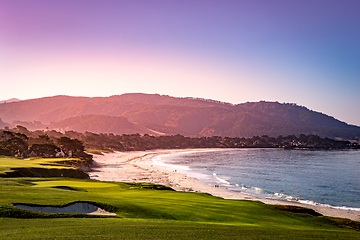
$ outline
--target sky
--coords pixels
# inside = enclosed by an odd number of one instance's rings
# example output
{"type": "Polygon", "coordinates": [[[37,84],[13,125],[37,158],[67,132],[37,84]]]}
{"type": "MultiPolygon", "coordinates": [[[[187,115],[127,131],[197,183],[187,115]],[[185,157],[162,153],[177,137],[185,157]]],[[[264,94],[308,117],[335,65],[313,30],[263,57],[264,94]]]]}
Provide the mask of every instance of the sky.
{"type": "Polygon", "coordinates": [[[125,0],[0,0],[0,101],[12,98],[27,99],[58,95],[85,96],[89,97],[118,95],[131,92],[155,93],[179,97],[191,97],[206,98],[235,104],[262,100],[294,103],[326,114],[360,127],[360,0],[304,0],[300,1],[278,0],[217,0],[125,0]]]}

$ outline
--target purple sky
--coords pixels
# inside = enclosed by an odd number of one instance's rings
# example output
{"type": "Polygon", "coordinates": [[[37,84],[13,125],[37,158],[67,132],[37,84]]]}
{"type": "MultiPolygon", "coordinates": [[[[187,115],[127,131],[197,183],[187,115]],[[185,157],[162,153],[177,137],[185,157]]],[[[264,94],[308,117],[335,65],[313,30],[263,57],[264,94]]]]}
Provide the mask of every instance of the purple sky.
{"type": "Polygon", "coordinates": [[[332,116],[343,121],[360,126],[360,1],[356,0],[263,1],[249,0],[223,1],[201,0],[162,1],[80,0],[0,0],[0,70],[1,100],[12,98],[26,99],[57,95],[90,96],[107,96],[131,92],[157,93],[178,96],[200,97],[235,103],[264,100],[296,103],[332,116]]]}

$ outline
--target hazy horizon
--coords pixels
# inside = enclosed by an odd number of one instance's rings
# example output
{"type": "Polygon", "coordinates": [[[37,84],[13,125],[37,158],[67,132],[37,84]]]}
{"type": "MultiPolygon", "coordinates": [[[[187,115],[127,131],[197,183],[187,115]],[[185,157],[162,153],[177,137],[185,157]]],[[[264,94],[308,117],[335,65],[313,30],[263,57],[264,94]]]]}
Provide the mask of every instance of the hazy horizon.
{"type": "Polygon", "coordinates": [[[360,32],[360,2],[355,0],[339,1],[320,0],[293,2],[278,0],[269,2],[264,0],[254,1],[164,1],[111,1],[80,0],[76,1],[14,0],[2,0],[0,5],[0,83],[2,87],[1,100],[17,98],[24,100],[59,95],[101,97],[135,92],[183,97],[203,98],[233,103],[256,102],[261,100],[294,103],[331,116],[348,123],[360,126],[360,113],[358,105],[360,101],[360,32]]]}

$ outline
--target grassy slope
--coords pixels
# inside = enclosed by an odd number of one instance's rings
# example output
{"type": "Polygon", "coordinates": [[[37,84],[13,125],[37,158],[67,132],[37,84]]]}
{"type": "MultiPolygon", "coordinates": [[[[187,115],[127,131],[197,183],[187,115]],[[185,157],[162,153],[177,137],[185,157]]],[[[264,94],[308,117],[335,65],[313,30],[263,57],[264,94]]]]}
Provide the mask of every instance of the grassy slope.
{"type": "Polygon", "coordinates": [[[73,167],[67,167],[59,164],[65,162],[72,163],[80,161],[81,162],[82,160],[74,158],[70,159],[60,158],[38,158],[20,159],[12,157],[0,157],[0,176],[7,177],[20,176],[43,177],[50,177],[65,176],[77,178],[88,178],[87,174],[86,174],[80,170],[73,167]]]}
{"type": "MultiPolygon", "coordinates": [[[[336,227],[328,218],[311,216],[304,214],[294,214],[276,210],[271,206],[258,202],[221,199],[204,194],[178,192],[167,190],[154,190],[155,186],[148,184],[133,184],[98,182],[81,180],[61,179],[36,179],[32,178],[0,179],[0,214],[6,209],[17,210],[9,204],[17,202],[50,205],[61,205],[76,201],[89,201],[104,204],[106,209],[116,211],[118,218],[106,218],[76,219],[72,218],[60,219],[56,218],[44,219],[26,219],[0,218],[0,239],[31,239],[40,236],[44,238],[74,238],[78,237],[94,239],[102,238],[149,239],[192,239],[239,239],[243,237],[253,239],[274,239],[289,238],[304,239],[322,237],[329,239],[360,239],[360,232],[336,227]],[[53,187],[64,186],[74,190],[64,190],[53,187]]],[[[41,214],[37,217],[43,217],[48,214],[41,214]]]]}
{"type": "Polygon", "coordinates": [[[50,169],[54,168],[59,169],[74,169],[70,167],[65,167],[55,163],[58,162],[63,162],[67,160],[68,159],[62,158],[37,158],[21,159],[10,157],[0,157],[0,165],[2,169],[19,168],[23,168],[28,167],[26,168],[37,167],[41,167],[50,169]]]}

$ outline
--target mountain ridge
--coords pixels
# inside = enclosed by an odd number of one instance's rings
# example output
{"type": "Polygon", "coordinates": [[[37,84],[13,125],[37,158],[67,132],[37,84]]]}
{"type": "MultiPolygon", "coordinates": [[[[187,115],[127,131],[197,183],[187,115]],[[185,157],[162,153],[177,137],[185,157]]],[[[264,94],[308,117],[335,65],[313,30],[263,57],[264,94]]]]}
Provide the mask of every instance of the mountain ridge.
{"type": "Polygon", "coordinates": [[[251,137],[257,135],[263,135],[276,136],[283,135],[316,134],[323,137],[350,139],[360,139],[360,127],[343,122],[325,114],[311,110],[293,103],[268,102],[264,101],[234,104],[207,99],[193,98],[181,98],[165,95],[137,93],[128,93],[106,97],[74,97],[62,95],[0,104],[0,117],[3,122],[14,122],[19,121],[25,125],[34,121],[39,122],[50,129],[60,129],[69,130],[103,132],[120,134],[124,133],[157,134],[180,134],[188,136],[211,136],[215,135],[225,137],[251,137]]]}

